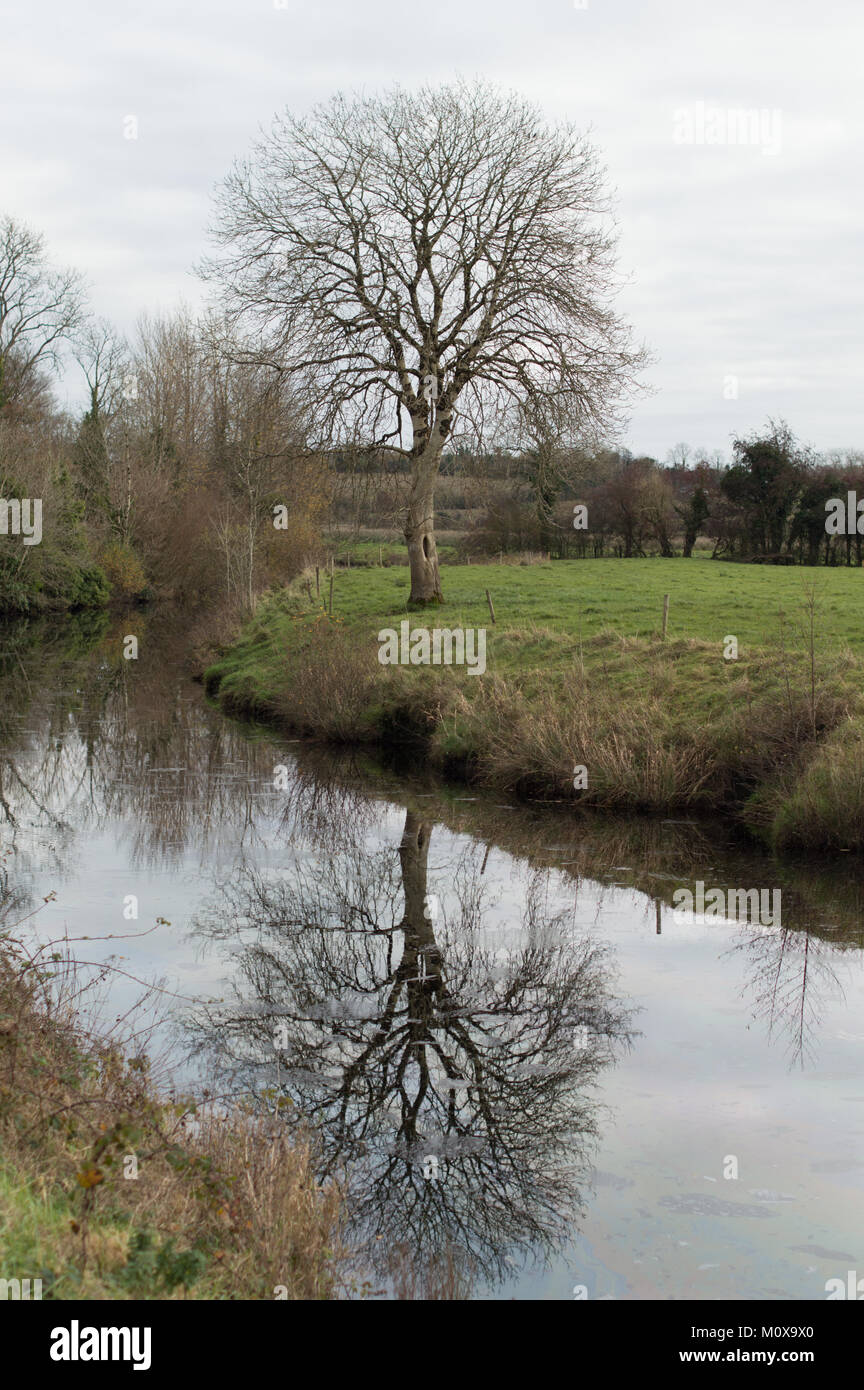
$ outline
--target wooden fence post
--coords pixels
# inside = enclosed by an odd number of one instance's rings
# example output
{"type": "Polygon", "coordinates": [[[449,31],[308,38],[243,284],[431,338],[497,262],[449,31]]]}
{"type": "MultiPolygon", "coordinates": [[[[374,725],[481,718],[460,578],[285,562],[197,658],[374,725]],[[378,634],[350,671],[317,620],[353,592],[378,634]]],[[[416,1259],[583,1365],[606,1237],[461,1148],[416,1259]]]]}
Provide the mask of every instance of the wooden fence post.
{"type": "Polygon", "coordinates": [[[662,636],[665,642],[667,635],[669,604],[670,597],[667,593],[664,597],[663,619],[662,636]]]}
{"type": "Polygon", "coordinates": [[[494,608],[490,593],[488,589],[485,591],[490,613],[492,623],[494,624],[496,621],[494,608]]]}

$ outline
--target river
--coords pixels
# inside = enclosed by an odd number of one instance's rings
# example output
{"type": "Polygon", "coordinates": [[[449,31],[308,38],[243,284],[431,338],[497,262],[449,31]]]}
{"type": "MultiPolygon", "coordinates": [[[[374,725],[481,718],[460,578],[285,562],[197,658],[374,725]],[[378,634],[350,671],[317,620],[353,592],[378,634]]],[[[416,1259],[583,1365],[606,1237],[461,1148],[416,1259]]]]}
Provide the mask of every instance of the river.
{"type": "Polygon", "coordinates": [[[183,671],[189,635],[163,616],[140,613],[132,620],[89,616],[7,625],[0,630],[0,912],[44,939],[70,935],[82,960],[117,965],[102,984],[102,1020],[150,1017],[154,1066],[178,1085],[206,1082],[217,1094],[244,1094],[316,1129],[322,1176],[339,1175],[347,1185],[348,1230],[361,1283],[391,1296],[423,1270],[442,1270],[473,1298],[822,1300],[827,1282],[864,1268],[864,989],[860,866],[781,863],[743,843],[718,821],[578,818],[567,806],[528,807],[435,779],[417,753],[387,764],[364,752],[334,753],[223,717],[183,671]],[[674,891],[780,889],[781,920],[674,910],[674,891]],[[122,637],[138,634],[139,658],[124,660],[122,637]]]}

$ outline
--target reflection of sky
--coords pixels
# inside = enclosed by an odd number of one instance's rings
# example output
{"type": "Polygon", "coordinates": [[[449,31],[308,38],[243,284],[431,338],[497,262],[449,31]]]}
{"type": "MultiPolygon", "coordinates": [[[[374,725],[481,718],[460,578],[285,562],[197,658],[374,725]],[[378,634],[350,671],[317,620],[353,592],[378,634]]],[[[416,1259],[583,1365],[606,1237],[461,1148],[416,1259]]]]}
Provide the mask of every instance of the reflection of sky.
{"type": "MultiPolygon", "coordinates": [[[[560,869],[546,875],[544,913],[567,910],[575,932],[611,944],[619,994],[638,1009],[634,1050],[602,1073],[598,1097],[603,1108],[596,1186],[582,1233],[546,1274],[514,1272],[513,1284],[489,1294],[572,1299],[574,1286],[585,1284],[590,1297],[823,1298],[825,1280],[864,1266],[861,1189],[864,1184],[864,1081],[861,1074],[864,1004],[861,953],[817,943],[834,976],[813,970],[810,1001],[816,1022],[804,1066],[791,1066],[782,1022],[769,1042],[767,1021],[756,1016],[750,953],[732,948],[756,936],[770,948],[771,931],[712,918],[703,921],[663,908],[658,936],[654,903],[634,889],[582,879],[578,886],[560,869]],[[724,1160],[733,1154],[738,1160],[738,1180],[724,1179],[724,1160]]],[[[191,920],[213,894],[214,882],[246,862],[275,877],[290,873],[295,858],[313,866],[320,851],[290,840],[279,815],[285,798],[260,771],[272,762],[266,750],[248,798],[216,826],[193,804],[186,808],[192,832],[186,845],[168,843],[162,853],[140,853],[138,817],[128,813],[67,832],[61,859],[57,836],[33,815],[19,829],[12,872],[23,876],[35,900],[56,889],[57,899],[40,910],[37,929],[42,936],[86,932],[89,937],[145,931],[161,916],[171,922],[138,939],[82,943],[78,951],[94,961],[116,952],[126,970],[147,980],[160,977],[179,995],[219,995],[231,972],[231,943],[203,953],[190,935],[191,920]],[[138,923],[123,920],[123,900],[134,893],[139,903],[138,923]],[[248,830],[248,804],[255,804],[254,835],[248,830]]],[[[505,852],[490,850],[485,867],[484,946],[504,953],[513,948],[533,869],[505,852]]],[[[430,848],[428,890],[438,896],[444,917],[456,917],[454,867],[472,840],[437,826],[430,848]]],[[[381,802],[366,841],[367,850],[398,847],[405,814],[399,805],[381,802]]],[[[141,992],[135,982],[120,979],[111,987],[110,1012],[123,1012],[141,992]]],[[[213,774],[250,782],[243,763],[215,768],[213,774]]],[[[272,761],[291,766],[290,749],[272,747],[272,761]]]]}
{"type": "Polygon", "coordinates": [[[819,994],[821,1024],[814,1040],[814,1061],[803,1070],[790,1068],[782,1034],[769,1046],[765,1023],[754,1019],[744,954],[728,950],[749,929],[717,918],[705,926],[663,910],[661,935],[656,935],[654,908],[641,894],[587,884],[580,888],[577,922],[614,945],[621,990],[641,1011],[635,1022],[640,1032],[633,1051],[603,1075],[601,1100],[611,1113],[596,1160],[598,1188],[567,1268],[519,1284],[522,1296],[572,1298],[574,1285],[585,1284],[588,1297],[823,1298],[825,1280],[864,1264],[864,1082],[861,1069],[864,982],[860,952],[831,953],[838,982],[819,994]],[[738,1180],[723,1178],[727,1155],[738,1158],[738,1180]]]}

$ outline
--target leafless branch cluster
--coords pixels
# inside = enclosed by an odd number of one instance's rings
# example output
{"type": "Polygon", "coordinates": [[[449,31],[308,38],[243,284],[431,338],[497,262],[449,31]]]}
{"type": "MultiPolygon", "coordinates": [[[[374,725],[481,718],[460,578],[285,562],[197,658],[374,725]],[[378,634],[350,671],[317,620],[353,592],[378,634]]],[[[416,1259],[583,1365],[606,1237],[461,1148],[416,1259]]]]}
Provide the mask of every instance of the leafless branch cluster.
{"type": "Polygon", "coordinates": [[[26,394],[41,370],[54,367],[62,343],[71,339],[85,319],[83,280],[74,270],[55,270],[48,263],[42,236],[7,215],[0,221],[0,408],[26,394]]]}
{"type": "Polygon", "coordinates": [[[509,402],[544,398],[585,428],[605,423],[642,359],[612,307],[614,236],[602,171],[590,139],[569,126],[549,127],[536,107],[481,83],[354,98],[339,95],[307,117],[280,116],[249,159],[235,166],[220,195],[217,235],[225,255],[209,263],[208,273],[219,279],[229,314],[253,355],[266,354],[297,381],[328,438],[363,436],[413,454],[449,436],[458,408],[477,432],[509,402]],[[413,439],[402,445],[404,414],[413,425],[413,439]]]}

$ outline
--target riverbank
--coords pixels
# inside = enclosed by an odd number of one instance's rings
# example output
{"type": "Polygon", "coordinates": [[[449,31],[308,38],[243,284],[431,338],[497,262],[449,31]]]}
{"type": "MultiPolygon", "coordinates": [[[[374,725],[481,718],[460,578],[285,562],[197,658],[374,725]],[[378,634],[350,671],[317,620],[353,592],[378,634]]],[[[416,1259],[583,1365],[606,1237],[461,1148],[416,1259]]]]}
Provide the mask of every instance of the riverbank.
{"type": "Polygon", "coordinates": [[[790,572],[709,562],[653,559],[558,562],[528,566],[451,566],[443,571],[446,605],[433,615],[407,614],[404,571],[385,569],[336,573],[332,614],[328,613],[330,576],[307,575],[261,600],[255,616],[204,672],[205,687],[225,711],[333,743],[378,744],[421,741],[424,759],[442,772],[532,799],[617,812],[701,810],[726,814],[779,851],[862,852],[864,843],[864,641],[852,646],[843,637],[863,580],[859,571],[790,572]],[[485,631],[485,666],[380,664],[387,629],[401,638],[404,621],[409,635],[422,627],[485,631]],[[663,596],[670,594],[667,638],[662,637],[663,596]],[[485,590],[496,608],[493,625],[485,590]]]}
{"type": "Polygon", "coordinates": [[[82,1003],[90,994],[67,954],[36,954],[7,934],[0,937],[0,1279],[29,1281],[31,1299],[320,1299],[336,1296],[340,1194],[335,1184],[323,1189],[316,1185],[312,1149],[302,1138],[290,1137],[281,1122],[175,1095],[154,1082],[141,1037],[131,1050],[87,1028],[82,1003]]]}

